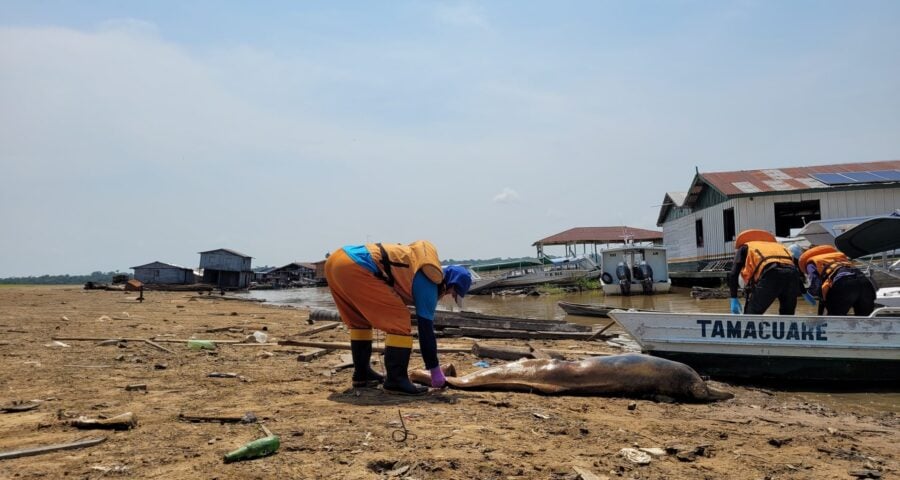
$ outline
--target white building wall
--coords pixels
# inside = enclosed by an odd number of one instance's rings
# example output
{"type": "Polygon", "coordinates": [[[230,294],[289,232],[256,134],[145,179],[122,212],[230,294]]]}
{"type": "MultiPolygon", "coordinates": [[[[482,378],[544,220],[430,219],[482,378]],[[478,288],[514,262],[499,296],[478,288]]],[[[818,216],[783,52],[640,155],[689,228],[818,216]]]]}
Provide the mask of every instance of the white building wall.
{"type": "Polygon", "coordinates": [[[819,200],[821,219],[827,219],[886,214],[900,208],[900,187],[893,188],[849,190],[830,192],[791,193],[735,198],[663,224],[663,236],[670,264],[697,261],[706,261],[730,258],[734,253],[733,241],[724,242],[723,210],[733,207],[735,212],[735,234],[751,227],[775,232],[774,203],[819,200]],[[697,248],[695,237],[695,221],[702,217],[704,233],[704,247],[697,248]]]}

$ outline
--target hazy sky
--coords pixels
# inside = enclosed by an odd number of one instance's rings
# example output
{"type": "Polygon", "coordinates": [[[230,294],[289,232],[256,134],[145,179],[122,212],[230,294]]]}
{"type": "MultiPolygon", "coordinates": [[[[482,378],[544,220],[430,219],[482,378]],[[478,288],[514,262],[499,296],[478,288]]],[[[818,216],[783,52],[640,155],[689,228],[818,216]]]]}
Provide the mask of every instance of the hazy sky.
{"type": "Polygon", "coordinates": [[[664,192],[687,189],[697,165],[702,172],[900,159],[900,2],[894,1],[589,1],[395,2],[47,1],[0,2],[0,277],[119,270],[157,260],[196,268],[200,251],[226,247],[254,256],[254,266],[318,260],[340,245],[370,241],[404,242],[432,239],[443,258],[483,258],[534,255],[533,241],[573,227],[625,224],[653,229],[664,192]]]}

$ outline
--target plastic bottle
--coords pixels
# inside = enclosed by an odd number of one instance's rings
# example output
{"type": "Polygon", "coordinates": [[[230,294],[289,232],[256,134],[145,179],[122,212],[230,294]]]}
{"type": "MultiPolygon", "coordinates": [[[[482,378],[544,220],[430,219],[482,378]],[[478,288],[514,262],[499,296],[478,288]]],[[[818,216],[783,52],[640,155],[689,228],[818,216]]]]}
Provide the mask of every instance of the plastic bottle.
{"type": "Polygon", "coordinates": [[[266,456],[276,452],[280,446],[280,440],[278,436],[270,435],[250,442],[239,448],[224,455],[224,459],[225,463],[250,459],[266,456]]]}
{"type": "Polygon", "coordinates": [[[195,340],[191,339],[193,340],[188,340],[188,344],[189,348],[194,349],[202,349],[215,350],[216,346],[214,342],[209,340],[195,340]]]}

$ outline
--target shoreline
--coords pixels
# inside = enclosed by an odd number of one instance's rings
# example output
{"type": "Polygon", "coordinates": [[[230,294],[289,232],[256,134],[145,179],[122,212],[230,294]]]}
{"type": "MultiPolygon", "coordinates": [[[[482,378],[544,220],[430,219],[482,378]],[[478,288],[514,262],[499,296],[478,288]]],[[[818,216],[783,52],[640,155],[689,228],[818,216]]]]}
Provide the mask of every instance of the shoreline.
{"type": "MultiPolygon", "coordinates": [[[[65,342],[69,347],[52,347],[51,337],[204,338],[239,340],[263,327],[271,340],[288,339],[310,328],[307,309],[250,301],[217,301],[216,296],[191,298],[184,292],[144,292],[145,302],[136,303],[134,293],[86,291],[77,286],[20,286],[0,289],[0,357],[0,402],[42,400],[35,410],[0,415],[0,452],[63,442],[99,433],[109,437],[105,443],[86,448],[0,462],[0,477],[33,478],[98,475],[97,467],[122,466],[131,478],[383,478],[388,471],[396,478],[582,478],[576,469],[611,478],[853,478],[848,472],[870,469],[888,478],[900,471],[900,415],[869,407],[866,393],[828,395],[834,402],[811,401],[803,392],[775,391],[716,382],[711,385],[735,394],[735,399],[709,404],[662,403],[632,398],[539,395],[502,392],[434,391],[424,398],[395,397],[376,390],[352,390],[349,369],[337,368],[346,352],[332,351],[301,362],[296,358],[310,349],[274,345],[220,346],[215,351],[191,350],[184,344],[166,343],[172,354],[138,342],[104,345],[99,342],[65,342]],[[253,411],[283,442],[276,455],[250,462],[222,464],[222,454],[262,435],[256,425],[180,422],[179,414],[240,414],[253,411]],[[138,426],[121,432],[82,432],[67,424],[79,416],[115,415],[133,411],[138,426]],[[682,451],[653,457],[648,465],[634,464],[618,452],[634,446],[682,451]],[[399,427],[398,409],[415,441],[395,442],[390,433],[399,427]],[[213,372],[232,372],[243,378],[207,377],[213,372]],[[146,391],[128,391],[125,386],[146,384],[146,391]]],[[[619,353],[610,345],[571,340],[539,340],[530,342],[536,348],[561,351],[598,350],[619,353]]],[[[467,353],[449,353],[440,358],[468,374],[478,359],[467,353]]],[[[347,331],[340,327],[302,337],[315,342],[347,342],[347,331]]],[[[522,341],[495,339],[483,343],[521,346],[522,341]]],[[[469,340],[444,338],[440,345],[463,345],[469,340]]],[[[410,368],[422,367],[421,358],[413,356],[410,368]]]]}

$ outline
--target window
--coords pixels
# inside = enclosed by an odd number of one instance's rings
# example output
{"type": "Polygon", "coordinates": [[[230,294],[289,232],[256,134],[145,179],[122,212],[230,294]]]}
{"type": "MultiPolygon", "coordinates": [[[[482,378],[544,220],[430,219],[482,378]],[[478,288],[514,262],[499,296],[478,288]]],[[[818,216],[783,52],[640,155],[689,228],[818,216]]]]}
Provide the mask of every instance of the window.
{"type": "Polygon", "coordinates": [[[704,241],[703,228],[702,219],[698,219],[695,222],[696,247],[704,247],[704,241]]]}
{"type": "Polygon", "coordinates": [[[821,220],[819,199],[807,201],[778,203],[774,203],[775,229],[775,235],[781,237],[788,237],[792,236],[792,230],[798,230],[811,221],[821,220]]]}
{"type": "Polygon", "coordinates": [[[734,209],[730,208],[723,211],[723,219],[724,241],[727,242],[735,240],[735,228],[734,209]]]}

